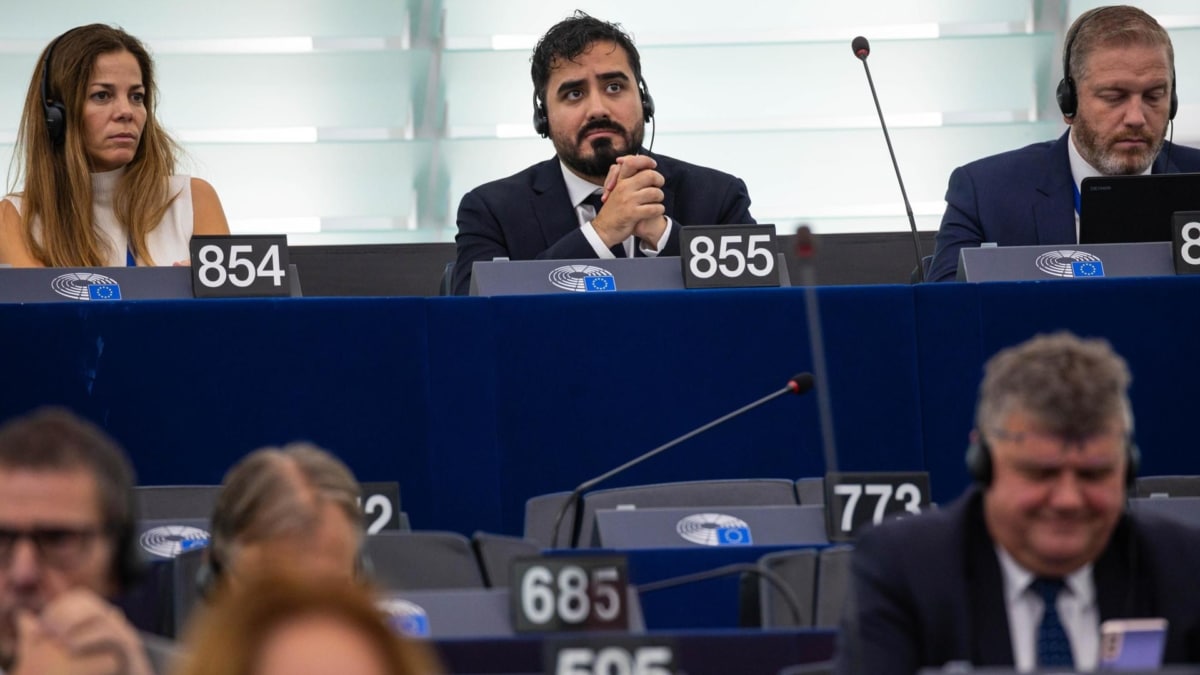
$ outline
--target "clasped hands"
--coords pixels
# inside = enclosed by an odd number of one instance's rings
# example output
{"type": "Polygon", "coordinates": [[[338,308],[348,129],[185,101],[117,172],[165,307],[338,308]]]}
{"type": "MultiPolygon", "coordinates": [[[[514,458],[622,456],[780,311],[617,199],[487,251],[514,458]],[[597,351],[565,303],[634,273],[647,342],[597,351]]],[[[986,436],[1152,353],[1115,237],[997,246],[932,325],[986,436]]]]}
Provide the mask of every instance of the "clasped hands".
{"type": "Polygon", "coordinates": [[[152,675],[152,671],[136,631],[126,620],[119,610],[89,591],[76,588],[53,601],[38,615],[24,609],[16,609],[15,623],[17,641],[15,666],[10,672],[14,675],[152,675]]]}
{"type": "Polygon", "coordinates": [[[667,225],[665,214],[663,185],[664,178],[656,169],[655,159],[645,155],[625,155],[618,158],[610,168],[605,180],[602,196],[603,207],[591,224],[606,246],[610,247],[625,240],[631,235],[636,236],[645,248],[655,249],[667,225]]]}

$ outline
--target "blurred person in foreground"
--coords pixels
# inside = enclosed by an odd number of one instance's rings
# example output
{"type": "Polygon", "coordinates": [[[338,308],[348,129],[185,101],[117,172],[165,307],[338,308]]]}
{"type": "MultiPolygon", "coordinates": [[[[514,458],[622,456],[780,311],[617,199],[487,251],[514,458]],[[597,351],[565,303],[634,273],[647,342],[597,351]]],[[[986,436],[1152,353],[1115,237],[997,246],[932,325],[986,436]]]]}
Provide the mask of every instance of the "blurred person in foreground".
{"type": "Polygon", "coordinates": [[[364,535],[364,518],[359,502],[361,492],[359,484],[347,466],[331,454],[309,443],[294,443],[281,448],[263,448],[244,457],[226,475],[211,520],[212,535],[208,555],[205,585],[211,588],[285,566],[306,577],[352,579],[360,574],[360,556],[364,535]]]}
{"type": "Polygon", "coordinates": [[[47,408],[13,419],[0,428],[0,671],[9,675],[86,675],[91,673],[150,675],[169,657],[169,645],[158,639],[140,634],[112,601],[131,587],[140,573],[134,538],[133,472],[121,448],[100,429],[65,410],[47,408]]]}
{"type": "Polygon", "coordinates": [[[287,575],[243,576],[243,586],[234,593],[230,587],[217,595],[213,603],[203,610],[189,629],[185,642],[187,655],[172,675],[432,675],[441,671],[426,645],[400,637],[387,621],[364,588],[345,579],[327,578],[316,580],[287,575]]]}
{"type": "Polygon", "coordinates": [[[880,675],[916,673],[920,668],[970,663],[974,666],[1014,666],[1019,670],[1095,670],[1099,661],[1100,624],[1108,619],[1158,617],[1168,619],[1164,661],[1200,663],[1200,587],[1193,581],[1200,564],[1200,531],[1145,513],[1129,512],[1125,500],[1136,476],[1139,453],[1133,442],[1133,416],[1127,392],[1131,377],[1125,361],[1104,341],[1059,333],[1039,336],[994,355],[985,365],[967,463],[976,483],[946,508],[872,527],[858,539],[852,560],[851,593],[839,635],[839,672],[880,675]]]}
{"type": "Polygon", "coordinates": [[[41,53],[29,84],[13,156],[19,167],[15,182],[10,176],[9,190],[23,181],[22,189],[0,200],[0,262],[17,267],[80,267],[169,265],[188,262],[192,234],[229,234],[229,227],[216,192],[205,180],[175,174],[179,148],[155,117],[158,94],[153,61],[143,43],[119,28],[95,23],[71,29],[53,40],[41,53]]]}

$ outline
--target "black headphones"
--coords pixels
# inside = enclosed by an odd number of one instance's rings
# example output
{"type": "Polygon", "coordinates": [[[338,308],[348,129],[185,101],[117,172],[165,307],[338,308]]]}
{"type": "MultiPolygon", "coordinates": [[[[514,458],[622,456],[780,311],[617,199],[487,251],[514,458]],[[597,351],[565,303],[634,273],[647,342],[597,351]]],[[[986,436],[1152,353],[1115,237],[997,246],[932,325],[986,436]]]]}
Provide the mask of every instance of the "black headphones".
{"type": "Polygon", "coordinates": [[[56,46],[62,38],[77,29],[73,28],[54,39],[47,49],[42,68],[41,87],[41,99],[48,136],[52,144],[56,146],[62,143],[65,135],[66,125],[66,108],[60,101],[51,101],[49,95],[49,73],[51,65],[51,57],[56,46]]]}
{"type": "MultiPolygon", "coordinates": [[[[538,100],[536,89],[533,95],[533,123],[535,130],[542,138],[549,137],[550,127],[547,110],[544,102],[538,100]]],[[[655,111],[654,101],[644,80],[639,76],[637,83],[644,114],[644,121],[649,123],[654,115],[655,111]]]]}
{"type": "MultiPolygon", "coordinates": [[[[1099,8],[1086,18],[1078,22],[1068,36],[1063,53],[1063,77],[1057,85],[1056,94],[1056,100],[1063,115],[1069,118],[1073,118],[1077,112],[1078,104],[1078,96],[1076,84],[1071,75],[1070,63],[1075,41],[1080,30],[1086,23],[1108,8],[1099,8]]],[[[1173,120],[1178,110],[1179,104],[1176,87],[1176,81],[1174,65],[1172,65],[1169,120],[1173,120]]]]}
{"type": "Polygon", "coordinates": [[[114,559],[114,569],[118,584],[122,590],[127,590],[140,581],[145,571],[145,566],[143,562],[138,544],[136,501],[133,488],[129,487],[126,491],[126,497],[129,510],[127,517],[124,521],[112,524],[112,534],[115,548],[114,559]]]}
{"type": "MultiPolygon", "coordinates": [[[[968,470],[975,482],[984,487],[990,486],[994,474],[991,449],[983,435],[977,432],[978,439],[968,446],[965,459],[968,470]]],[[[1133,494],[1133,490],[1140,466],[1141,456],[1140,450],[1130,438],[1125,445],[1127,460],[1125,483],[1127,494],[1133,494]]]]}

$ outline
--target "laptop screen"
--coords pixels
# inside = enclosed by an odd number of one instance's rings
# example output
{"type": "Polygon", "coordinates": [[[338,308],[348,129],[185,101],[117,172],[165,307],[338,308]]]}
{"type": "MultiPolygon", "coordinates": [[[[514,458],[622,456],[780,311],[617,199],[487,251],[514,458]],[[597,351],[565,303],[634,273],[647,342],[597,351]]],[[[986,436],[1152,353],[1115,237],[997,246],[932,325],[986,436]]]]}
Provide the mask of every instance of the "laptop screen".
{"type": "Polygon", "coordinates": [[[1200,173],[1180,174],[1159,174],[1132,176],[1112,176],[1087,178],[1082,181],[1079,244],[1172,241],[1172,213],[1179,211],[1200,211],[1200,173]]]}

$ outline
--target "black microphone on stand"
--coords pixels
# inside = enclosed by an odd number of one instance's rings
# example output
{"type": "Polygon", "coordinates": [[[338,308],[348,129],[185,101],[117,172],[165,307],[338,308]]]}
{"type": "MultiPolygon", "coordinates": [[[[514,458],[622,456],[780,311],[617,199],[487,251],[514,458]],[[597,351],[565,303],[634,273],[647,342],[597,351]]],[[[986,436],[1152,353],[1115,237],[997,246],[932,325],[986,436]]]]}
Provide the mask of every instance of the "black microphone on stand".
{"type": "Polygon", "coordinates": [[[883,132],[889,153],[899,185],[912,234],[916,258],[917,282],[924,281],[924,271],[919,237],[912,209],[904,185],[893,148],[867,62],[867,58],[870,53],[870,46],[868,40],[861,35],[852,39],[852,50],[856,57],[862,61],[883,132]]]}
{"type": "MultiPolygon", "coordinates": [[[[603,474],[582,483],[572,491],[558,511],[550,541],[551,548],[556,548],[558,544],[558,536],[563,519],[566,513],[573,505],[577,505],[582,494],[599,484],[677,445],[742,414],[789,393],[802,394],[810,390],[815,382],[812,373],[800,373],[791,377],[784,387],[755,401],[670,441],[603,474]]],[[[570,545],[573,549],[578,546],[578,539],[582,525],[582,511],[577,506],[571,531],[570,545]]]]}

